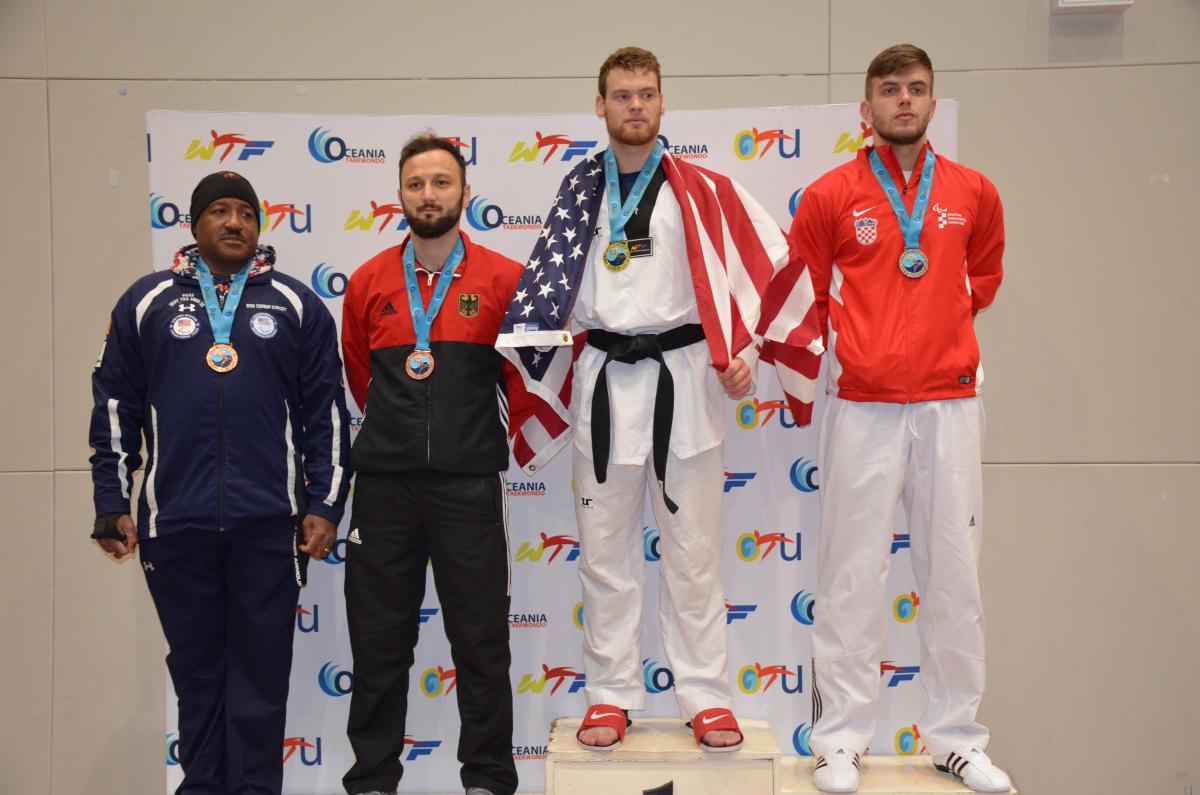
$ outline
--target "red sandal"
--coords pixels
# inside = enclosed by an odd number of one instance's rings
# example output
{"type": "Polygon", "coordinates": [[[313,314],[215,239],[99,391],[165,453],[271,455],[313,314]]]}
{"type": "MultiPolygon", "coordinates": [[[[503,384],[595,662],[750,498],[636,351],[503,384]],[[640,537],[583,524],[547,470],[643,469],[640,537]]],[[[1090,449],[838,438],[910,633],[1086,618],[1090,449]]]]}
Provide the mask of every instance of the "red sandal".
{"type": "Polygon", "coordinates": [[[731,752],[739,750],[744,740],[744,736],[731,710],[724,708],[715,708],[699,711],[687,725],[692,729],[696,742],[705,752],[731,752]],[[703,737],[709,732],[715,730],[725,730],[737,732],[739,736],[738,742],[728,746],[714,746],[703,742],[703,737]]]}
{"type": "Polygon", "coordinates": [[[614,750],[621,745],[627,728],[631,723],[624,709],[608,704],[595,704],[588,709],[577,733],[577,741],[580,746],[588,750],[600,752],[608,752],[614,750]],[[617,734],[616,742],[601,746],[586,744],[579,740],[579,734],[585,730],[600,727],[613,729],[617,734]]]}

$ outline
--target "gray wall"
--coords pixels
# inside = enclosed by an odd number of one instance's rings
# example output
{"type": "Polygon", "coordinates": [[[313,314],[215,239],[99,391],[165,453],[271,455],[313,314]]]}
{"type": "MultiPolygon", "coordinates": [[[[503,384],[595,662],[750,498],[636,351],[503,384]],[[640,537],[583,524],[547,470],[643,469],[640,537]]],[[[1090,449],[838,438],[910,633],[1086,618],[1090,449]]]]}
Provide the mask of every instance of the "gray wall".
{"type": "Polygon", "coordinates": [[[1200,423],[1196,421],[1198,273],[1196,242],[1200,164],[1193,138],[1200,123],[1200,4],[1195,0],[1140,0],[1125,14],[1052,18],[1048,0],[764,0],[756,7],[701,0],[661,5],[611,0],[604,25],[601,7],[481,2],[406,4],[376,0],[211,5],[142,0],[0,0],[0,239],[6,261],[0,329],[8,388],[1,393],[0,500],[7,512],[8,564],[0,581],[0,680],[6,684],[0,723],[0,792],[151,793],[162,789],[163,646],[137,563],[113,564],[85,539],[92,519],[86,440],[90,371],[111,304],[128,283],[151,268],[143,114],[148,109],[390,113],[483,113],[588,110],[598,63],[614,47],[633,42],[655,50],[665,65],[668,107],[693,108],[856,101],[866,63],[884,45],[919,42],[935,59],[938,96],[961,98],[960,157],[995,180],[1007,205],[1007,279],[995,307],[978,319],[989,373],[985,481],[989,511],[985,557],[990,671],[982,718],[994,729],[993,751],[1026,793],[1182,793],[1200,778],[1200,576],[1200,423]]]}

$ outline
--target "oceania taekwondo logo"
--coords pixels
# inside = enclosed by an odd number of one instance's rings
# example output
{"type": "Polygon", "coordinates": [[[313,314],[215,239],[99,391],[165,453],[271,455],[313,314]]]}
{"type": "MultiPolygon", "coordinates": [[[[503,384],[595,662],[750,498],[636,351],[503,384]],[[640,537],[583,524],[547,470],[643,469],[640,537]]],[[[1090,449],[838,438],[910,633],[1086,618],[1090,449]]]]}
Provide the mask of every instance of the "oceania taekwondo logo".
{"type": "Polygon", "coordinates": [[[488,231],[500,228],[506,231],[519,230],[537,230],[543,227],[543,219],[541,215],[506,215],[500,207],[490,202],[482,196],[475,196],[469,202],[465,212],[468,223],[475,229],[479,231],[488,231]]]}
{"type": "Polygon", "coordinates": [[[341,162],[349,164],[384,164],[386,160],[386,152],[383,148],[348,146],[343,138],[333,135],[331,131],[318,127],[311,132],[308,141],[308,152],[318,163],[329,164],[341,162]]]}
{"type": "Polygon", "coordinates": [[[803,493],[811,493],[819,490],[818,479],[819,468],[810,459],[802,457],[794,461],[789,471],[789,479],[794,488],[803,493]]]}
{"type": "Polygon", "coordinates": [[[310,281],[314,291],[323,298],[332,299],[343,295],[348,285],[348,277],[343,273],[333,270],[332,267],[323,262],[314,268],[311,274],[310,281]]]}
{"type": "Polygon", "coordinates": [[[517,612],[508,614],[508,621],[510,629],[543,629],[548,628],[548,618],[546,613],[536,612],[517,612]]]}
{"type": "Polygon", "coordinates": [[[288,222],[288,228],[295,234],[312,233],[312,204],[304,204],[302,210],[297,203],[289,202],[271,203],[263,199],[260,213],[261,221],[260,232],[276,231],[286,218],[288,222]]]}
{"type": "Polygon", "coordinates": [[[789,217],[794,217],[799,207],[805,188],[803,187],[797,189],[790,195],[788,203],[788,209],[789,217]]]}
{"type": "Polygon", "coordinates": [[[511,163],[522,161],[533,162],[544,152],[541,162],[545,164],[562,150],[557,162],[568,162],[577,157],[585,157],[599,144],[597,140],[578,139],[565,134],[553,134],[545,135],[539,131],[535,131],[535,141],[531,144],[527,141],[517,141],[507,161],[511,163]]]}
{"type": "Polygon", "coordinates": [[[398,219],[393,231],[405,231],[408,227],[408,222],[404,216],[403,207],[398,203],[378,203],[372,200],[367,209],[352,209],[344,223],[344,231],[369,231],[374,228],[378,234],[392,227],[392,223],[398,219]]]}
{"type": "Polygon", "coordinates": [[[733,140],[734,154],[741,160],[761,159],[773,150],[783,159],[793,159],[800,156],[801,148],[801,134],[799,129],[794,129],[793,134],[788,134],[781,128],[763,130],[753,127],[736,133],[733,140]]]}
{"type": "Polygon", "coordinates": [[[579,555],[579,541],[572,536],[563,534],[551,535],[541,532],[540,537],[540,543],[535,546],[532,542],[523,541],[514,556],[514,562],[537,562],[541,561],[547,550],[552,550],[546,561],[548,565],[558,559],[567,562],[575,561],[579,555]],[[562,555],[565,549],[567,554],[562,555]]]}
{"type": "Polygon", "coordinates": [[[741,692],[748,695],[755,695],[768,692],[777,683],[781,692],[787,694],[803,694],[803,665],[790,666],[779,664],[764,665],[754,662],[743,666],[738,670],[736,678],[738,687],[741,692]]]}
{"type": "Polygon", "coordinates": [[[448,696],[455,688],[457,679],[456,668],[445,668],[441,665],[422,671],[419,678],[419,686],[422,694],[429,698],[435,698],[439,696],[448,696]]]}
{"type": "Polygon", "coordinates": [[[662,144],[665,151],[677,159],[686,160],[706,159],[710,156],[707,144],[672,144],[665,136],[660,134],[657,138],[662,144]]]}
{"type": "Polygon", "coordinates": [[[548,747],[544,745],[511,745],[511,751],[514,761],[531,761],[544,760],[548,751],[548,747]]]}
{"type": "Polygon", "coordinates": [[[887,684],[887,688],[895,688],[900,684],[907,681],[911,681],[920,673],[920,666],[916,665],[912,666],[901,666],[890,660],[882,660],[880,668],[880,672],[881,678],[886,677],[890,674],[887,684]]]}
{"type": "Polygon", "coordinates": [[[243,161],[255,156],[260,156],[275,144],[273,140],[252,139],[240,133],[226,133],[220,134],[215,130],[210,130],[211,140],[206,142],[201,139],[193,139],[187,148],[184,156],[185,160],[197,159],[209,161],[217,151],[221,151],[219,162],[223,162],[236,149],[238,153],[237,160],[243,161]]]}
{"type": "Polygon", "coordinates": [[[892,613],[895,620],[900,623],[910,623],[916,619],[920,603],[920,599],[916,592],[910,592],[897,596],[893,602],[892,613]]]}
{"type": "Polygon", "coordinates": [[[487,231],[495,229],[501,226],[503,222],[503,210],[497,205],[490,203],[484,196],[473,196],[466,209],[465,214],[470,225],[478,231],[487,231]]]}
{"type": "Polygon", "coordinates": [[[549,684],[550,690],[549,695],[555,695],[566,684],[566,693],[576,693],[585,686],[585,673],[575,671],[569,666],[550,666],[542,664],[542,671],[540,675],[532,673],[524,673],[516,689],[517,694],[533,693],[541,694],[549,684]]]}
{"type": "Polygon", "coordinates": [[[780,399],[761,401],[756,398],[751,398],[739,402],[735,408],[735,420],[738,426],[746,431],[759,427],[765,428],[773,418],[777,418],[779,426],[790,429],[799,427],[792,417],[791,411],[785,400],[780,399]]]}
{"type": "Polygon", "coordinates": [[[643,531],[643,548],[644,558],[646,562],[657,562],[661,560],[660,539],[659,529],[655,527],[644,526],[643,531]]]}
{"type": "Polygon", "coordinates": [[[643,678],[646,692],[652,694],[658,694],[673,688],[675,680],[673,674],[670,669],[649,658],[642,660],[643,668],[643,678]]]}
{"type": "Polygon", "coordinates": [[[726,624],[728,625],[737,620],[744,620],[748,618],[750,614],[756,611],[759,605],[754,604],[734,604],[727,602],[725,603],[726,613],[726,624]]]}
{"type": "Polygon", "coordinates": [[[782,561],[794,562],[802,559],[802,550],[801,533],[797,532],[790,535],[782,532],[764,533],[755,530],[749,533],[744,533],[738,536],[735,542],[735,548],[739,560],[749,563],[766,559],[776,552],[778,558],[782,561]]]}
{"type": "Polygon", "coordinates": [[[813,755],[810,745],[810,739],[812,727],[809,723],[801,723],[795,729],[792,736],[792,741],[793,747],[797,754],[803,756],[811,756],[813,755]]]}
{"type": "Polygon", "coordinates": [[[799,623],[806,626],[811,626],[814,621],[815,596],[811,593],[804,590],[801,590],[794,595],[790,604],[790,611],[793,618],[799,623]]]}
{"type": "Polygon", "coordinates": [[[527,497],[544,496],[546,493],[546,486],[544,482],[518,481],[508,481],[506,484],[506,494],[510,497],[527,497]]]}
{"type": "Polygon", "coordinates": [[[319,689],[328,696],[337,698],[350,694],[353,690],[354,677],[351,671],[343,669],[332,661],[328,661],[320,669],[317,677],[319,689]]]}
{"type": "Polygon", "coordinates": [[[176,226],[186,229],[191,227],[191,218],[189,214],[182,214],[177,204],[168,201],[163,197],[155,193],[151,193],[149,203],[151,228],[157,230],[167,229],[176,226]]]}
{"type": "Polygon", "coordinates": [[[866,138],[872,137],[872,128],[868,126],[864,123],[860,122],[860,131],[856,137],[852,131],[845,131],[841,132],[832,150],[832,154],[837,154],[843,152],[855,154],[866,145],[866,138]]]}

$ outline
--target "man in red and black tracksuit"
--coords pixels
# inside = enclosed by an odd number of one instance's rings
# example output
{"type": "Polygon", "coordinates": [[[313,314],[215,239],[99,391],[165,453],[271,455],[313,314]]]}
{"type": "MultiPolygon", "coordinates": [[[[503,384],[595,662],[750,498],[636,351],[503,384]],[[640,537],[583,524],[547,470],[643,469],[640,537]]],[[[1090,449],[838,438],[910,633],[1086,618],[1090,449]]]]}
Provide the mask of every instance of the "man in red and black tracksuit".
{"type": "Polygon", "coordinates": [[[813,646],[814,712],[810,746],[818,756],[813,779],[822,792],[856,792],[861,757],[874,733],[882,651],[887,631],[886,585],[896,504],[903,502],[909,524],[913,567],[919,590],[920,678],[928,696],[919,736],[939,769],[954,774],[975,791],[1009,792],[1010,778],[985,753],[990,733],[975,720],[984,685],[984,633],[978,567],[983,525],[981,455],[984,417],[980,391],[983,375],[973,317],[992,302],[1002,279],[1003,213],[995,186],[983,175],[934,153],[925,135],[934,111],[932,66],[926,53],[910,44],[882,51],[869,66],[861,111],[876,144],[806,188],[790,234],[810,272],[827,353],[827,400],[819,439],[822,509],[813,646]]]}
{"type": "Polygon", "coordinates": [[[432,568],[457,677],[461,731],[458,751],[463,785],[471,795],[512,795],[518,782],[511,752],[512,708],[508,622],[511,580],[504,479],[509,457],[507,379],[516,375],[493,347],[523,266],[472,242],[459,229],[460,215],[470,196],[463,157],[449,140],[425,134],[408,141],[401,154],[399,196],[412,233],[404,242],[375,256],[352,274],[343,305],[343,348],[351,392],[365,416],[351,455],[357,478],[347,549],[346,600],[355,679],[347,732],[357,760],[343,780],[348,793],[394,792],[402,774],[409,670],[413,662],[428,561],[432,568]]]}

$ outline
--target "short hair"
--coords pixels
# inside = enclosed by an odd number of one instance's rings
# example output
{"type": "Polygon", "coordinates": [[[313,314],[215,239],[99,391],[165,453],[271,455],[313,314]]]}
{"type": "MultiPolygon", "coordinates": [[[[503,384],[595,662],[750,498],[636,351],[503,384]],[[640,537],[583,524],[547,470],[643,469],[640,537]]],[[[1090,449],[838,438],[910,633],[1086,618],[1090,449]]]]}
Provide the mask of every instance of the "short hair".
{"type": "Polygon", "coordinates": [[[452,156],[459,167],[463,185],[466,185],[466,162],[459,149],[458,145],[454,140],[439,136],[430,130],[414,136],[407,141],[401,151],[398,168],[398,173],[402,179],[403,166],[410,158],[416,155],[435,150],[443,150],[452,156]]]}
{"type": "Polygon", "coordinates": [[[606,84],[608,73],[615,68],[630,71],[646,71],[653,72],[656,77],[658,89],[661,93],[661,68],[655,55],[650,51],[636,47],[624,47],[617,50],[608,56],[600,68],[598,80],[598,89],[601,97],[606,97],[606,84]]]}
{"type": "Polygon", "coordinates": [[[870,99],[873,78],[905,72],[915,66],[924,66],[930,73],[930,91],[933,87],[933,68],[929,56],[923,49],[911,44],[900,44],[889,47],[878,54],[871,62],[868,68],[865,80],[865,98],[870,99]]]}

